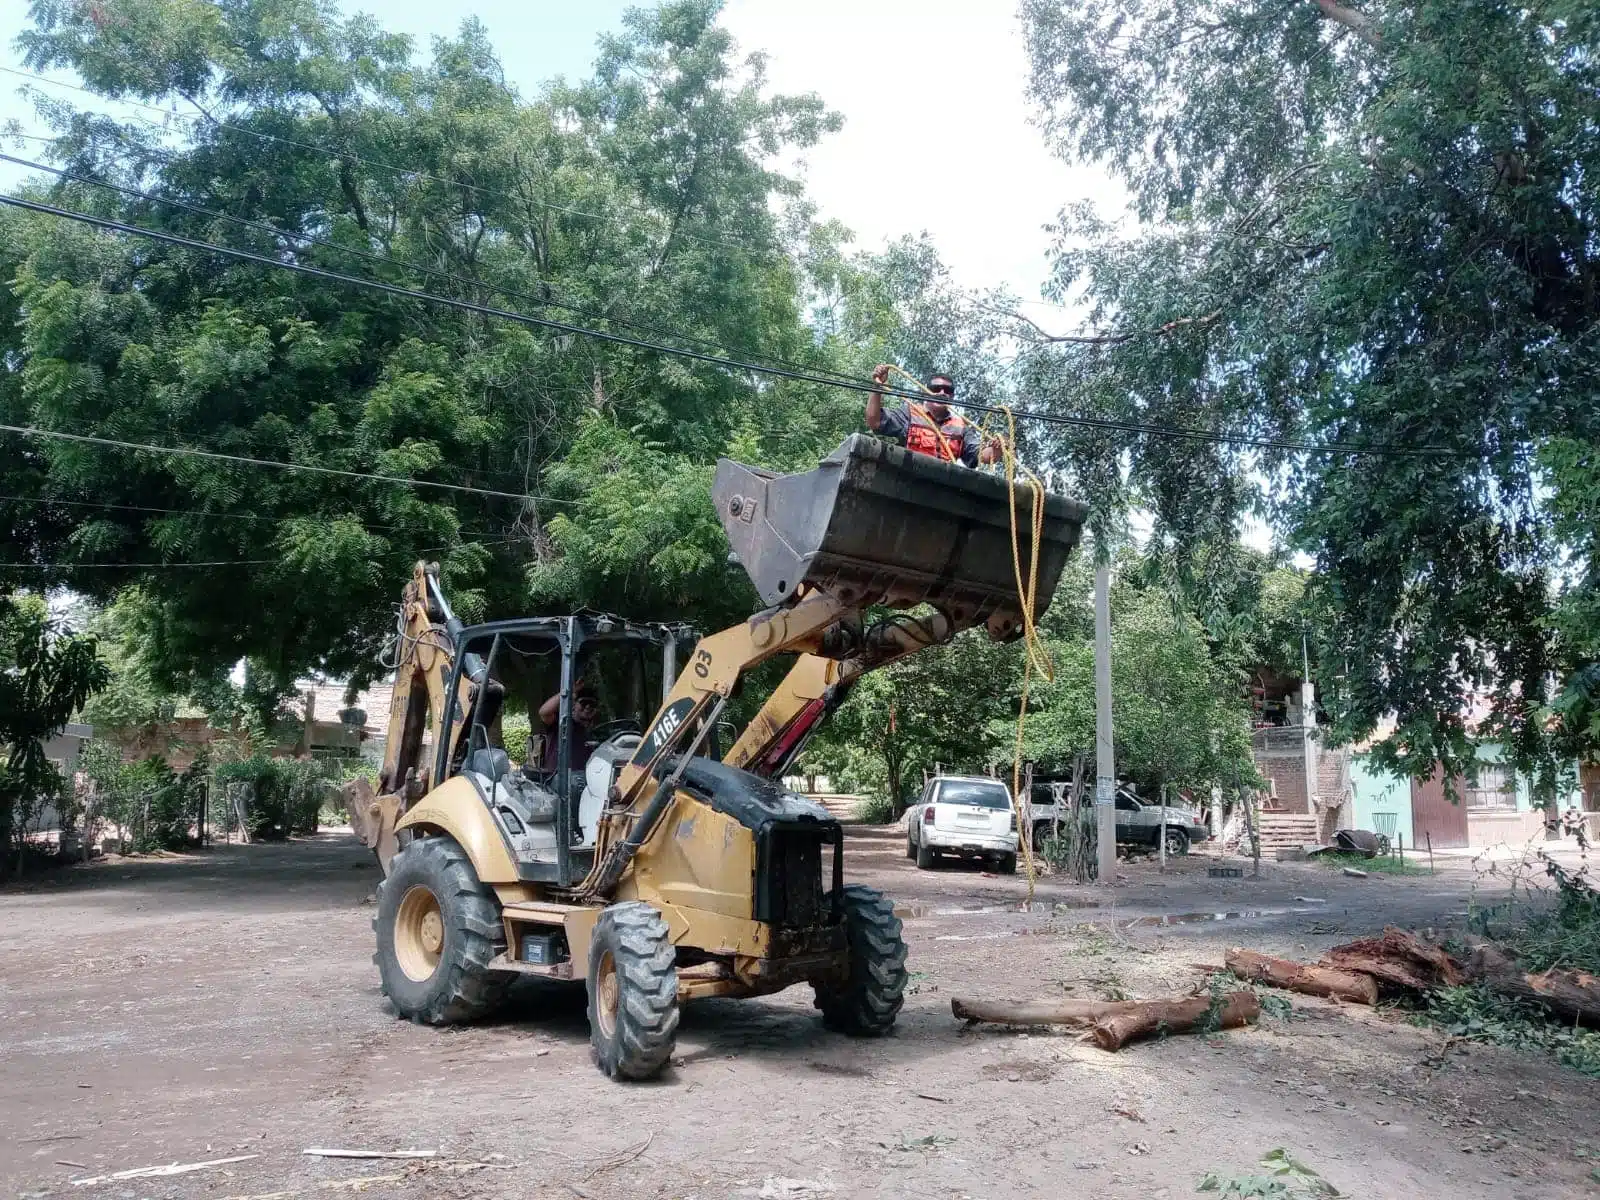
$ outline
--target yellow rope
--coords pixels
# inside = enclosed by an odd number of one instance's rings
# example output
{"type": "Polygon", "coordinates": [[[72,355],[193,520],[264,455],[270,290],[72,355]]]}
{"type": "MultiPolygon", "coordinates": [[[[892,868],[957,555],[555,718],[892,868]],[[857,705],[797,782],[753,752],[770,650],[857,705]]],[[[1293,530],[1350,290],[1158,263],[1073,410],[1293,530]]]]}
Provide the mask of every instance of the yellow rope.
{"type": "MultiPolygon", "coordinates": [[[[1015,415],[1009,406],[1001,405],[1009,427],[1003,436],[978,423],[980,440],[999,443],[1007,485],[1013,565],[1022,620],[1025,658],[1014,752],[1012,787],[1013,810],[1019,823],[1019,842],[1027,883],[1027,899],[1032,902],[1037,874],[1032,852],[1032,830],[1022,831],[1021,771],[1026,721],[1033,673],[1036,669],[1048,681],[1054,681],[1055,667],[1052,656],[1037,632],[1035,605],[1038,593],[1038,574],[1045,515],[1045,486],[1035,473],[1017,462],[1015,415]],[[1032,537],[1026,582],[1023,569],[1016,495],[1019,471],[1030,492],[1032,537]]],[[[939,424],[921,407],[908,400],[907,408],[931,422],[951,462],[958,461],[950,451],[939,424]]],[[[891,363],[886,366],[925,394],[934,395],[919,379],[891,363]]]]}

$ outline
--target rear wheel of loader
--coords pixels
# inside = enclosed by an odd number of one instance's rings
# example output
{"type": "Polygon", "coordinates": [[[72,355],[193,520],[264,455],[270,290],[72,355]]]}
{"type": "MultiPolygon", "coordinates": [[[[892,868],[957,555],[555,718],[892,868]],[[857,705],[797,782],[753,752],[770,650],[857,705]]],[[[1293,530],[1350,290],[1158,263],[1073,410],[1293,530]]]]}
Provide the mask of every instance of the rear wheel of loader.
{"type": "Polygon", "coordinates": [[[879,1036],[889,1033],[902,1006],[907,977],[905,962],[907,953],[900,919],[894,914],[893,905],[879,890],[852,884],[844,889],[844,916],[849,952],[848,977],[842,981],[815,985],[815,1003],[829,1028],[854,1036],[879,1036]]]}
{"type": "Polygon", "coordinates": [[[611,1078],[639,1080],[652,1078],[666,1065],[674,1049],[679,1019],[675,950],[664,918],[653,906],[635,900],[608,905],[595,923],[590,942],[587,986],[592,1050],[596,1065],[611,1078]]]}
{"type": "Polygon", "coordinates": [[[512,977],[489,971],[488,962],[504,950],[504,935],[499,906],[491,890],[479,881],[465,852],[448,836],[416,837],[393,857],[389,876],[381,883],[374,925],[382,989],[400,1016],[422,1024],[452,1024],[487,1016],[504,999],[512,977]]]}

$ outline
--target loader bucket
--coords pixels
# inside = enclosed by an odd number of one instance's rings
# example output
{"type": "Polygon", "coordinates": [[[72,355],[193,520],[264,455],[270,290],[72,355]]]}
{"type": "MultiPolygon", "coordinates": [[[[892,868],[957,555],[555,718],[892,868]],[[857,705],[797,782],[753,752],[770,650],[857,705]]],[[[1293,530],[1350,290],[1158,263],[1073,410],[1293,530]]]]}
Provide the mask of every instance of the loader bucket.
{"type": "MultiPolygon", "coordinates": [[[[854,434],[810,472],[783,476],[724,459],[719,461],[711,495],[733,549],[766,605],[783,604],[805,586],[821,589],[856,607],[880,602],[904,609],[928,601],[962,626],[986,622],[992,637],[1002,641],[1020,634],[1021,604],[1013,558],[1009,487],[1003,477],[913,454],[880,439],[854,434]]],[[[1076,500],[1047,495],[1035,606],[1041,614],[1050,602],[1068,556],[1079,540],[1087,508],[1076,500]]],[[[1020,484],[1016,490],[1021,557],[1025,580],[1032,538],[1032,493],[1020,484]]]]}

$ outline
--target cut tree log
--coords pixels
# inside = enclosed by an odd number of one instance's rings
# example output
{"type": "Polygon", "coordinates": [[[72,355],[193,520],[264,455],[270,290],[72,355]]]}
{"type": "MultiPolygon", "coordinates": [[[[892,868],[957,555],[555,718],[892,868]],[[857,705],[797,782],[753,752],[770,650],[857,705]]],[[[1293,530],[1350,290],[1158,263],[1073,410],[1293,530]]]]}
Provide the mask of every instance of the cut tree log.
{"type": "Polygon", "coordinates": [[[1600,1029],[1600,977],[1585,971],[1552,969],[1540,973],[1523,975],[1522,983],[1529,993],[1527,997],[1543,1005],[1555,1014],[1600,1029]]]}
{"type": "Polygon", "coordinates": [[[1202,1033],[1218,1029],[1237,1028],[1258,1019],[1261,1011],[1259,999],[1251,991],[1236,991],[1228,994],[1217,1012],[1212,1012],[1212,998],[1204,995],[1178,1000],[1158,1000],[1138,1002],[1133,1009],[1100,1020],[1090,1027],[1090,1037],[1102,1050],[1115,1051],[1132,1041],[1161,1034],[1202,1033]]]}
{"type": "Polygon", "coordinates": [[[1463,969],[1467,977],[1507,997],[1539,1004],[1554,1014],[1565,1019],[1600,1028],[1600,977],[1588,972],[1555,968],[1538,973],[1524,973],[1507,952],[1492,942],[1474,938],[1469,940],[1470,953],[1463,969]]]}
{"type": "Polygon", "coordinates": [[[1372,976],[1382,983],[1409,990],[1428,991],[1438,987],[1457,986],[1466,981],[1463,971],[1446,952],[1394,927],[1387,927],[1381,937],[1362,939],[1333,948],[1323,956],[1322,965],[1372,976]]]}
{"type": "Polygon", "coordinates": [[[1225,953],[1226,968],[1240,979],[1266,983],[1272,986],[1311,995],[1336,998],[1356,1003],[1371,1005],[1378,1001],[1377,982],[1369,975],[1337,968],[1300,963],[1270,956],[1242,948],[1233,948],[1225,953]]]}
{"type": "Polygon", "coordinates": [[[1131,1001],[1043,1000],[999,1000],[991,1001],[953,998],[951,1002],[952,1013],[957,1019],[1016,1025],[1062,1025],[1085,1028],[1102,1019],[1136,1009],[1144,1002],[1131,1001]]]}

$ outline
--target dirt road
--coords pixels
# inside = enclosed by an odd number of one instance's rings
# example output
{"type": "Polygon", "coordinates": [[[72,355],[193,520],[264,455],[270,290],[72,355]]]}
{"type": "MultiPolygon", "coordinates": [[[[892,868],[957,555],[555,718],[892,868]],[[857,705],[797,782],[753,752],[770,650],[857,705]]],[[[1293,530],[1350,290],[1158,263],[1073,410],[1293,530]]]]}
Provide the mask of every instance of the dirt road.
{"type": "Polygon", "coordinates": [[[590,1066],[581,990],[532,988],[496,1023],[444,1032],[395,1021],[377,992],[369,925],[377,868],[347,835],[333,833],[283,846],[224,847],[179,859],[120,861],[57,874],[0,893],[0,1193],[11,1195],[274,1197],[348,1195],[338,1182],[376,1176],[363,1195],[417,1197],[842,1197],[1181,1196],[1206,1172],[1249,1175],[1262,1152],[1284,1146],[1351,1196],[1596,1197],[1589,1170],[1600,1157],[1600,1082],[1511,1051],[1454,1045],[1391,1014],[1305,1002],[1293,1019],[1204,1039],[1183,1036],[1106,1055],[1068,1037],[964,1028],[949,1015],[950,996],[1150,995],[1185,991],[1228,944],[1302,956],[1394,921],[1422,926],[1460,919],[1475,883],[1468,863],[1448,863],[1437,876],[1351,880],[1318,865],[1265,866],[1263,879],[1211,880],[1194,858],[1162,877],[1142,863],[1112,890],[1043,884],[1029,910],[1019,910],[1026,883],[959,868],[916,872],[894,833],[857,830],[848,841],[848,877],[886,888],[904,912],[914,983],[896,1037],[861,1043],[822,1031],[805,988],[755,1002],[706,1001],[686,1007],[677,1064],[654,1085],[614,1085],[590,1066]],[[477,1167],[307,1159],[305,1147],[426,1148],[477,1167]],[[254,1158],[192,1175],[73,1187],[71,1180],[136,1167],[246,1155],[254,1158]]]}

